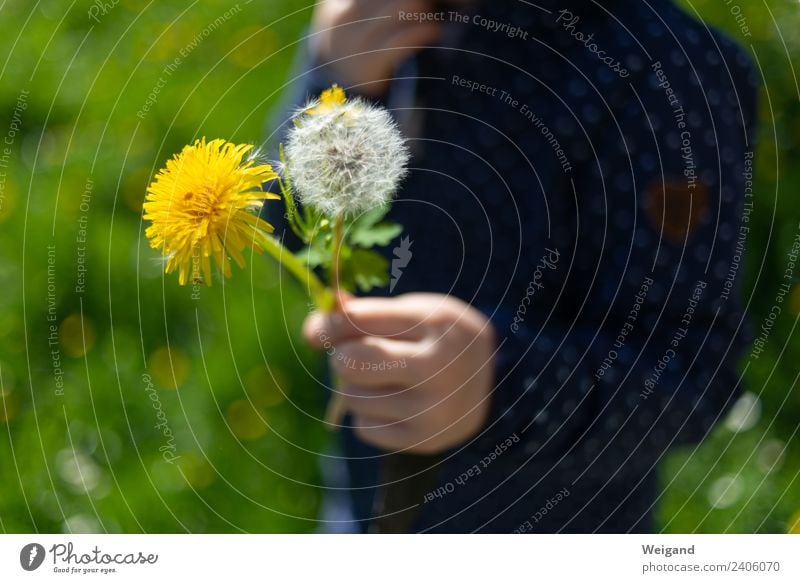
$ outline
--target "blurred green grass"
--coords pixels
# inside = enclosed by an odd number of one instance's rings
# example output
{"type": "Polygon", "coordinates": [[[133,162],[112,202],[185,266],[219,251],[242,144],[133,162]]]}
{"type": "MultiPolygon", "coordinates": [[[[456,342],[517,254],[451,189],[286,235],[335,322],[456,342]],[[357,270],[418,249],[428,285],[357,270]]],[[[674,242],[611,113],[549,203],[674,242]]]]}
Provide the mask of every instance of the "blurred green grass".
{"type": "MultiPolygon", "coordinates": [[[[320,365],[298,342],[297,327],[307,309],[301,291],[290,283],[275,283],[279,272],[269,262],[256,260],[235,275],[236,283],[201,289],[199,301],[163,272],[143,238],[141,207],[148,178],[174,152],[201,135],[259,144],[264,136],[264,123],[281,99],[298,40],[310,14],[308,2],[121,2],[89,19],[93,2],[75,2],[67,12],[63,1],[0,1],[0,140],[17,124],[0,183],[0,471],[0,531],[215,532],[301,532],[314,530],[321,496],[317,457],[330,439],[307,415],[321,410],[320,396],[294,384],[320,365]],[[55,324],[65,384],[63,395],[56,394],[50,324],[55,324]],[[80,236],[86,230],[85,287],[77,293],[80,236]],[[154,403],[162,409],[173,440],[163,434],[154,403]],[[55,322],[49,322],[48,283],[53,283],[55,322]],[[54,249],[53,282],[48,282],[48,245],[54,249]],[[179,460],[169,464],[161,454],[173,444],[179,460]],[[160,90],[148,112],[143,110],[156,86],[160,90]]],[[[800,344],[794,329],[800,309],[800,292],[792,291],[760,359],[745,362],[747,385],[761,412],[720,426],[704,445],[675,452],[661,470],[666,491],[657,508],[661,527],[670,532],[784,532],[800,520],[797,366],[800,344]]],[[[793,66],[798,64],[800,20],[796,1],[770,0],[761,7],[741,4],[752,37],[744,38],[729,5],[711,0],[683,4],[751,46],[765,77],[754,230],[747,241],[749,310],[756,326],[769,313],[800,216],[799,177],[800,102],[793,66]]]]}
{"type": "Polygon", "coordinates": [[[293,58],[295,43],[310,13],[304,2],[234,3],[208,0],[199,2],[118,3],[95,22],[86,15],[93,3],[80,3],[65,14],[63,2],[5,2],[0,10],[3,27],[0,54],[6,56],[0,92],[3,135],[14,119],[20,92],[29,91],[7,174],[0,213],[0,280],[4,290],[0,315],[0,370],[4,400],[0,463],[5,489],[0,497],[0,527],[5,531],[233,531],[300,532],[313,529],[320,498],[317,456],[329,438],[303,411],[320,412],[320,396],[292,386],[295,379],[307,378],[300,366],[317,363],[298,343],[297,329],[306,307],[293,283],[276,284],[278,272],[268,261],[255,261],[226,285],[201,289],[197,300],[173,278],[162,279],[162,266],[143,238],[141,207],[148,178],[170,155],[198,136],[222,137],[256,144],[264,139],[264,123],[279,98],[293,58]],[[55,315],[65,386],[63,396],[57,396],[49,345],[47,247],[55,248],[55,315]],[[81,230],[86,229],[85,287],[77,294],[81,230]],[[163,84],[150,111],[143,111],[150,92],[163,84]],[[163,456],[174,444],[178,460],[169,464],[163,456]],[[182,61],[171,71],[164,68],[178,56],[182,61]],[[147,392],[148,377],[157,391],[147,392]],[[160,421],[154,403],[165,413],[160,421]]]}

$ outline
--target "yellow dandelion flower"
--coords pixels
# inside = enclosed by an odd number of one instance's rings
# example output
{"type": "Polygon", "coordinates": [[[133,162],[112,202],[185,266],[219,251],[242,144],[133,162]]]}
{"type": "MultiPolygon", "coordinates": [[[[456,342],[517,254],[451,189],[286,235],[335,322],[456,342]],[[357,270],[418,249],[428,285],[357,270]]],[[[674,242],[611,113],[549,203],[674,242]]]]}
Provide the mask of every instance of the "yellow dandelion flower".
{"type": "Polygon", "coordinates": [[[145,232],[152,247],[161,250],[166,258],[166,274],[178,269],[180,285],[184,285],[191,279],[194,283],[203,279],[210,286],[212,281],[211,262],[212,257],[227,278],[231,273],[229,254],[241,268],[245,265],[242,251],[247,247],[260,251],[258,245],[274,227],[256,215],[264,200],[281,198],[276,195],[262,190],[262,184],[278,177],[271,166],[257,163],[246,155],[252,150],[253,145],[238,145],[219,139],[208,142],[204,138],[185,148],[159,172],[148,188],[143,217],[152,222],[145,232]]]}
{"type": "Polygon", "coordinates": [[[344,105],[347,101],[344,90],[337,85],[333,85],[332,87],[322,92],[317,103],[305,110],[305,113],[309,115],[321,115],[329,113],[344,105]]]}

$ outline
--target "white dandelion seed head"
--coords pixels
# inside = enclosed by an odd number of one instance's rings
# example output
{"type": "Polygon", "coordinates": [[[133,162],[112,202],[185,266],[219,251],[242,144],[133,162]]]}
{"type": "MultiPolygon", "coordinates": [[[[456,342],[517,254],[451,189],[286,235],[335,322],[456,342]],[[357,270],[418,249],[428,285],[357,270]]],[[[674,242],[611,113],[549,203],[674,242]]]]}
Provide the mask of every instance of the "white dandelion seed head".
{"type": "Polygon", "coordinates": [[[285,149],[288,172],[295,192],[302,203],[315,208],[328,216],[352,216],[388,202],[394,197],[400,182],[406,174],[409,152],[395,121],[385,109],[371,105],[358,98],[321,113],[307,114],[316,104],[312,103],[300,112],[294,128],[290,130],[285,149]]]}

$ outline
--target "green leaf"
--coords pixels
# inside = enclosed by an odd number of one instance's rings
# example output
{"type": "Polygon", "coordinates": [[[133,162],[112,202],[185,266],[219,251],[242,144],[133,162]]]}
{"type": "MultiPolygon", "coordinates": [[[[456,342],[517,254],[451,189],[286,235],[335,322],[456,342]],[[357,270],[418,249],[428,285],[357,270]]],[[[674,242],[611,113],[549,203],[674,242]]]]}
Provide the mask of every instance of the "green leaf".
{"type": "Polygon", "coordinates": [[[322,267],[326,265],[328,261],[327,254],[324,249],[313,245],[305,248],[296,254],[297,257],[307,265],[312,268],[322,267]]]}
{"type": "Polygon", "coordinates": [[[365,249],[353,248],[348,257],[343,257],[341,278],[343,287],[349,291],[355,291],[356,287],[363,292],[367,292],[376,287],[382,287],[388,285],[389,279],[389,263],[381,254],[365,249]]]}
{"type": "Polygon", "coordinates": [[[279,154],[281,163],[283,170],[283,177],[278,177],[278,183],[284,200],[286,211],[286,218],[291,228],[301,241],[308,244],[312,235],[308,212],[304,213],[305,221],[300,215],[295,200],[292,189],[292,184],[284,149],[283,144],[279,144],[279,154]]]}
{"type": "Polygon", "coordinates": [[[351,227],[355,230],[369,229],[383,220],[388,213],[391,207],[391,206],[387,204],[373,208],[359,215],[353,222],[351,227]]]}
{"type": "Polygon", "coordinates": [[[394,222],[383,220],[386,216],[390,209],[390,205],[383,205],[369,210],[348,224],[346,229],[347,239],[351,245],[367,248],[375,246],[386,246],[402,232],[402,227],[394,222]]]}
{"type": "Polygon", "coordinates": [[[308,266],[326,268],[330,267],[332,260],[332,252],[331,243],[332,237],[329,219],[314,218],[314,221],[306,233],[308,237],[306,247],[296,254],[298,258],[305,262],[308,266]]]}
{"type": "MultiPolygon", "coordinates": [[[[389,209],[389,205],[373,209],[355,219],[345,223],[345,237],[340,250],[340,267],[339,274],[341,287],[350,292],[358,290],[365,292],[377,287],[387,286],[389,282],[389,263],[382,255],[368,249],[377,246],[386,246],[402,233],[402,226],[383,220],[389,209]]],[[[305,207],[306,216],[303,222],[306,228],[307,247],[296,256],[313,269],[323,270],[330,280],[333,263],[334,243],[333,238],[334,228],[331,220],[323,216],[313,209],[305,207]]]]}

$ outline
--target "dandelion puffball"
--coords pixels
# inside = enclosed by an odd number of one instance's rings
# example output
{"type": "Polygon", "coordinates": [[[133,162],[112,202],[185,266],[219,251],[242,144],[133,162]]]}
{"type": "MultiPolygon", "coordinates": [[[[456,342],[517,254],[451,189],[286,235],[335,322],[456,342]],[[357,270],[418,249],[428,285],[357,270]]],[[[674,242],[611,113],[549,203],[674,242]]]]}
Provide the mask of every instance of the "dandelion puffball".
{"type": "Polygon", "coordinates": [[[286,168],[294,191],[303,204],[315,208],[329,217],[352,216],[389,202],[394,196],[402,179],[406,175],[409,152],[397,125],[386,109],[372,105],[361,99],[346,99],[343,91],[335,85],[297,114],[294,127],[289,131],[286,144],[286,168]]]}

